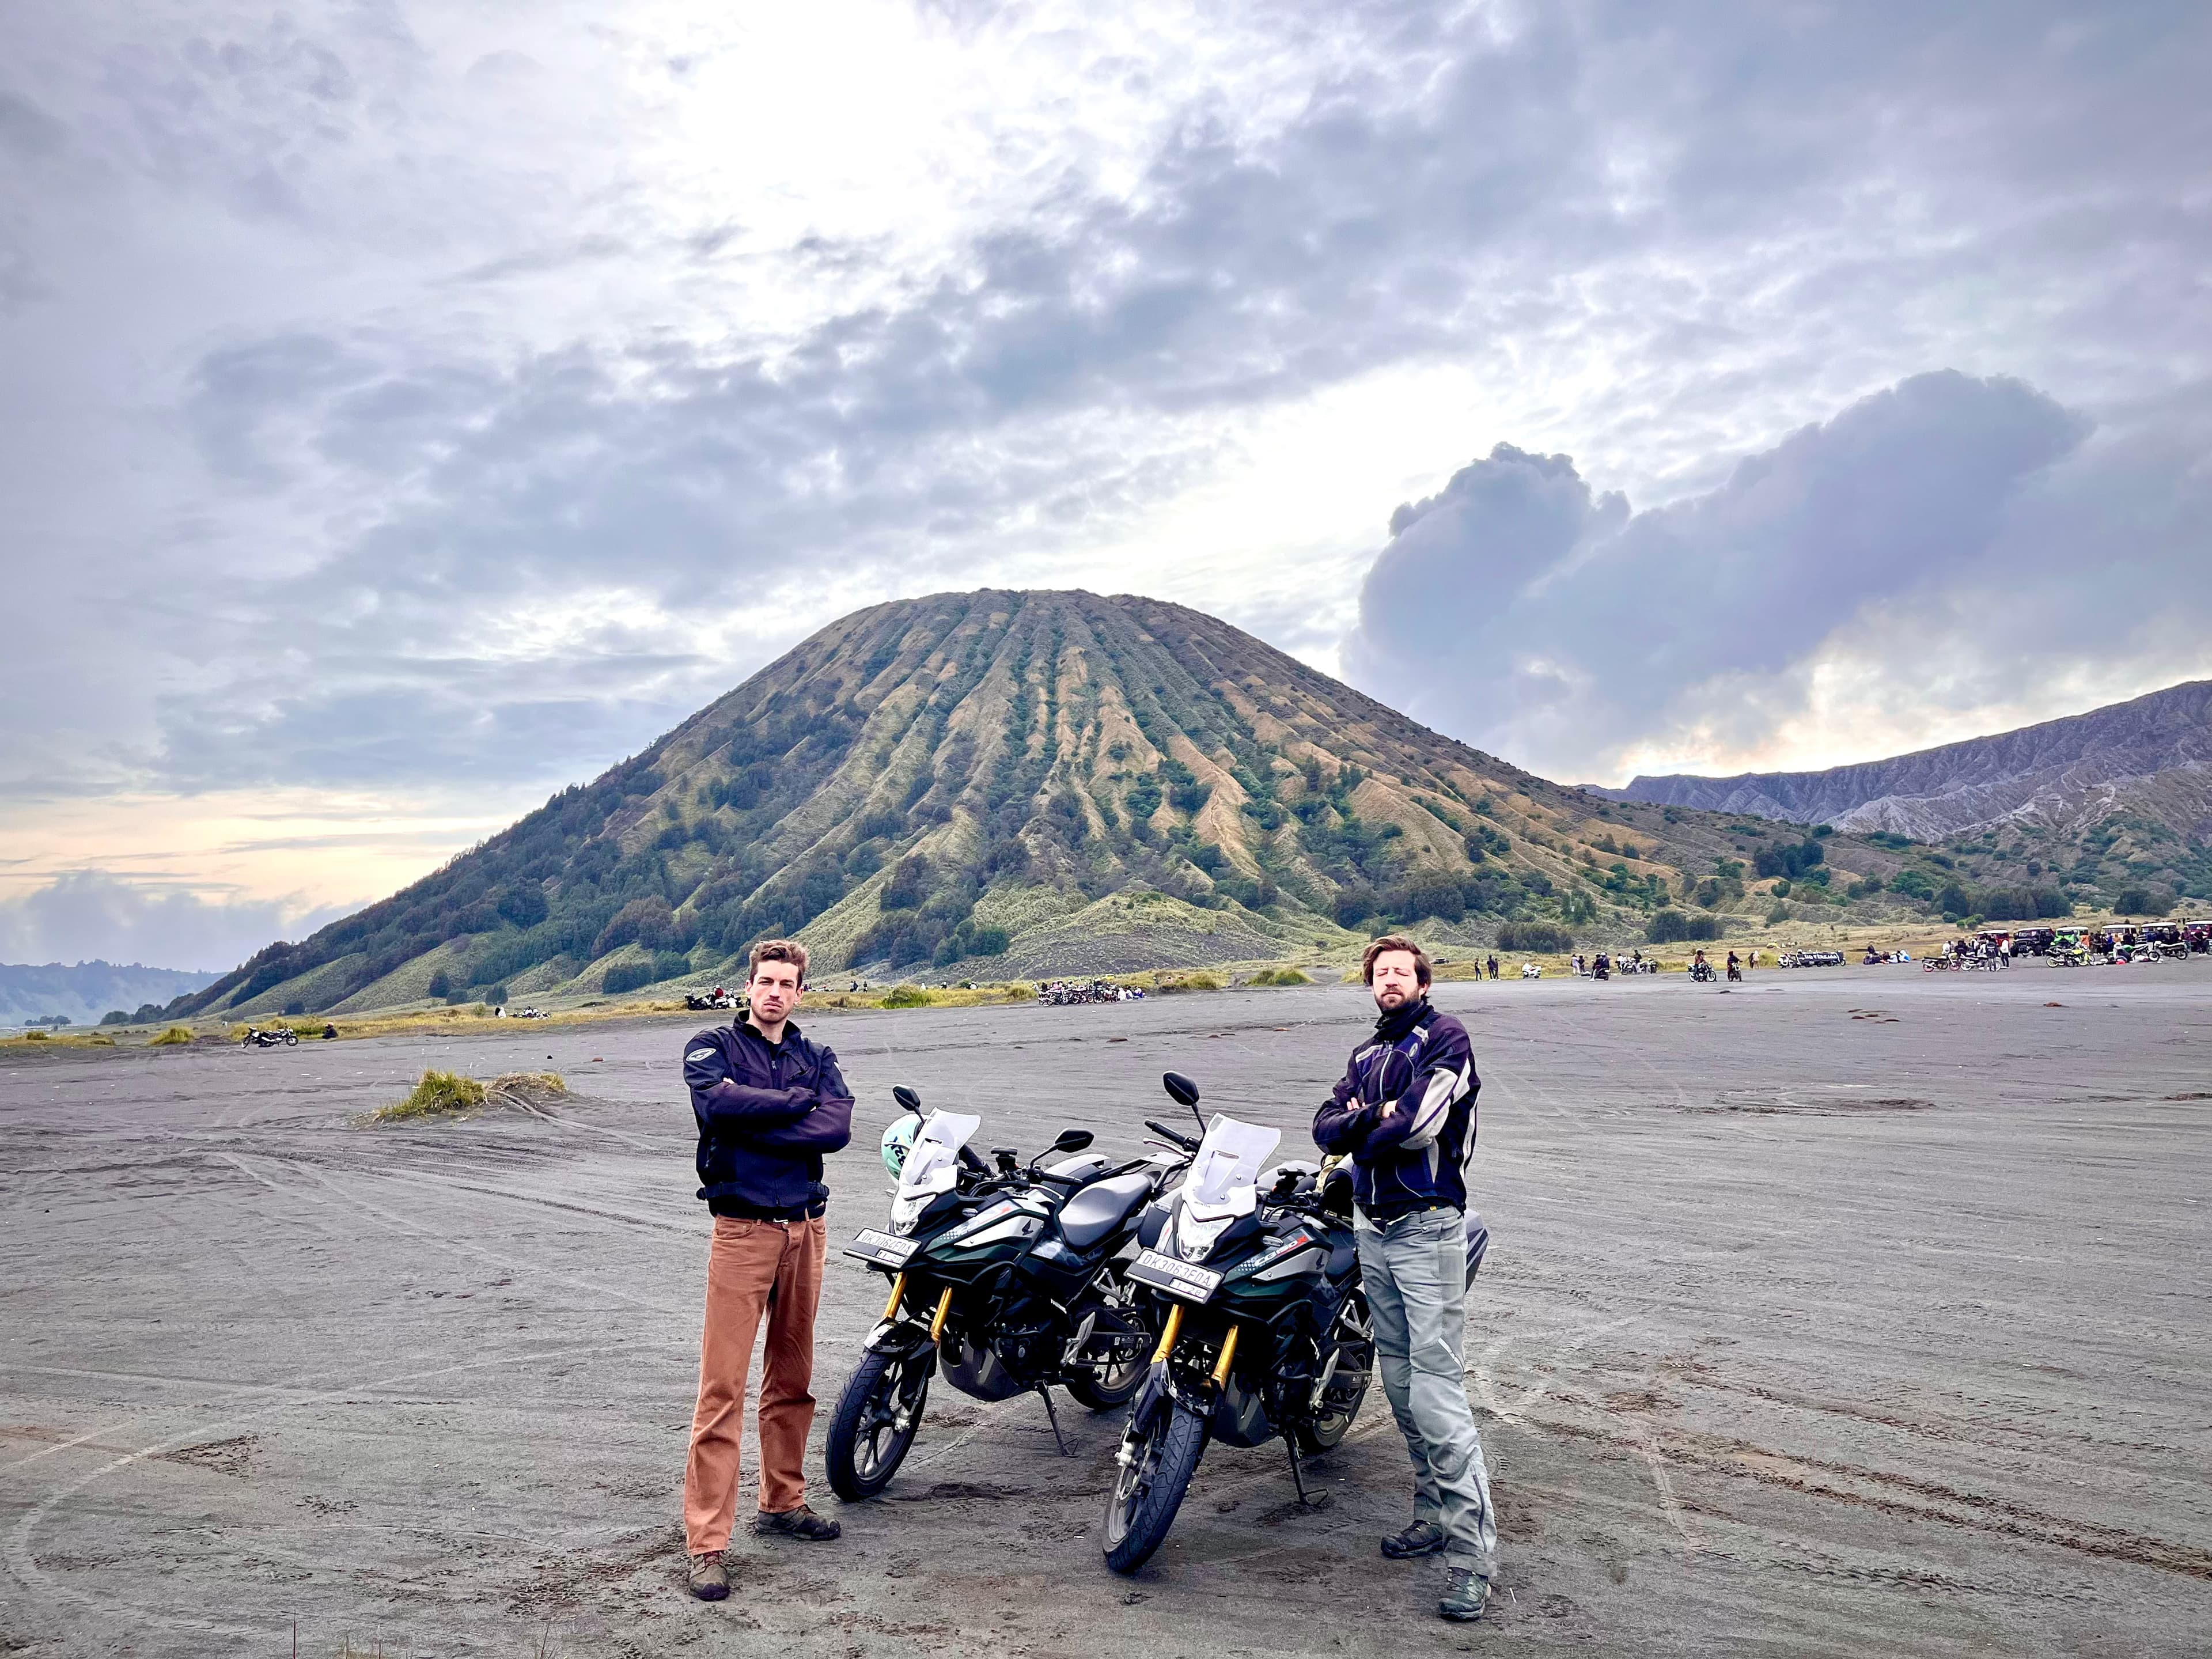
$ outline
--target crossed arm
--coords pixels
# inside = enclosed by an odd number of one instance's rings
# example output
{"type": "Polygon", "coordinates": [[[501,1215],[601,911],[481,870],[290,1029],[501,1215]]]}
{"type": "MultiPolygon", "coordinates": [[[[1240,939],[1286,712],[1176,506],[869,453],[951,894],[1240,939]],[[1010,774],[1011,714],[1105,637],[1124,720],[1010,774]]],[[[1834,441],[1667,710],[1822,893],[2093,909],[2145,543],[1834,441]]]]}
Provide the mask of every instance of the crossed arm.
{"type": "Polygon", "coordinates": [[[831,1050],[823,1048],[819,1069],[810,1084],[779,1089],[764,1088],[737,1082],[729,1077],[726,1062],[719,1050],[686,1060],[684,1070],[695,1110],[701,1121],[755,1147],[787,1152],[831,1152],[848,1145],[854,1103],[831,1050]]]}
{"type": "Polygon", "coordinates": [[[1394,1101],[1361,1103],[1356,1058],[1314,1119],[1314,1139],[1324,1152],[1336,1155],[1374,1154],[1392,1147],[1422,1148],[1433,1143],[1444,1127],[1453,1106],[1479,1090],[1468,1042],[1464,1031],[1448,1026],[1424,1049],[1420,1066],[1409,1085],[1394,1101]]]}

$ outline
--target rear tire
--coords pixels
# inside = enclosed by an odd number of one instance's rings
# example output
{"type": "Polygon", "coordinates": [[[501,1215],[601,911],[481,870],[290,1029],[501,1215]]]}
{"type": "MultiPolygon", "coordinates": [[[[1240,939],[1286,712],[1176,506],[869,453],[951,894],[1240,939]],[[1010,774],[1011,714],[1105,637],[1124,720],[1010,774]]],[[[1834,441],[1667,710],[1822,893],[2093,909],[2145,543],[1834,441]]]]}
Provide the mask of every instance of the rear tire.
{"type": "Polygon", "coordinates": [[[1147,1358],[1140,1357],[1120,1367],[1109,1367],[1095,1373],[1078,1373],[1065,1383],[1068,1393],[1079,1403],[1095,1413],[1125,1407],[1141,1385],[1149,1370],[1147,1358]]]}
{"type": "Polygon", "coordinates": [[[928,1378],[909,1379],[909,1369],[921,1364],[921,1354],[866,1353],[842,1392],[825,1440],[824,1464],[833,1492],[843,1501],[856,1502],[878,1496],[889,1483],[914,1443],[926,1404],[928,1378]],[[895,1419],[902,1407],[907,1413],[907,1423],[901,1428],[895,1419]]]}
{"type": "Polygon", "coordinates": [[[1342,1442],[1362,1407],[1374,1375],[1375,1352],[1368,1310],[1363,1291],[1355,1289],[1347,1297],[1331,1333],[1342,1354],[1318,1414],[1293,1426],[1292,1433],[1298,1449],[1311,1455],[1332,1450],[1342,1442]]]}
{"type": "Polygon", "coordinates": [[[1170,1401],[1156,1415],[1133,1451],[1130,1465],[1116,1469],[1116,1482],[1109,1495],[1103,1544],[1107,1565],[1119,1574],[1134,1573],[1165,1540],[1202,1455],[1208,1436],[1208,1419],[1188,1405],[1170,1401]]]}

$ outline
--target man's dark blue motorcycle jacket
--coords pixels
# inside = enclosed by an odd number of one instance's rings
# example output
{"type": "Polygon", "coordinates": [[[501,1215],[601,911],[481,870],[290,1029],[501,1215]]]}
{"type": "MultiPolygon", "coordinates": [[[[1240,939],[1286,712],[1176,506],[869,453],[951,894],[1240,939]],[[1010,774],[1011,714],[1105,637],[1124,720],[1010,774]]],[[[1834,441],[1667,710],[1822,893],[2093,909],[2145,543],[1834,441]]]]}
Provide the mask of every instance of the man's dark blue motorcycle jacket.
{"type": "Polygon", "coordinates": [[[823,1181],[823,1155],[841,1150],[849,1142],[854,1103],[831,1048],[805,1039],[795,1024],[786,1024],[781,1042],[771,1045],[749,1021],[700,1031],[687,1043],[683,1066],[700,1136],[696,1161],[702,1198],[714,1215],[758,1220],[793,1221],[823,1213],[829,1190],[823,1181]]]}
{"type": "Polygon", "coordinates": [[[1465,1211],[1468,1202],[1466,1176],[1477,1139],[1475,1102],[1480,1089],[1468,1034],[1457,1018],[1433,1009],[1425,997],[1381,1015],[1372,1036],[1356,1050],[1330,1099],[1316,1114],[1313,1136],[1322,1150],[1352,1160],[1356,1202],[1370,1219],[1380,1225],[1413,1211],[1443,1207],[1465,1211]]]}

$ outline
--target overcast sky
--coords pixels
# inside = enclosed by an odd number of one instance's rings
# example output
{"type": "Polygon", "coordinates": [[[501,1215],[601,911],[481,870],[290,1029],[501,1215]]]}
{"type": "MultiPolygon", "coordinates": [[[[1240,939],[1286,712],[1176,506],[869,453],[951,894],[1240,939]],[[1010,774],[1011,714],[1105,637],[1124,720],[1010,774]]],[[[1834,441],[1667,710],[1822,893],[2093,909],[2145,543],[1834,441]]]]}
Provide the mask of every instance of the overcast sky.
{"type": "Polygon", "coordinates": [[[649,739],[836,614],[887,597],[991,583],[1145,591],[1210,610],[1478,744],[1566,781],[1856,760],[2054,715],[2212,672],[2212,9],[2197,3],[1314,5],[632,4],[133,5],[11,0],[0,65],[0,550],[15,615],[0,672],[0,960],[97,956],[207,968],[389,890],[649,739]]]}

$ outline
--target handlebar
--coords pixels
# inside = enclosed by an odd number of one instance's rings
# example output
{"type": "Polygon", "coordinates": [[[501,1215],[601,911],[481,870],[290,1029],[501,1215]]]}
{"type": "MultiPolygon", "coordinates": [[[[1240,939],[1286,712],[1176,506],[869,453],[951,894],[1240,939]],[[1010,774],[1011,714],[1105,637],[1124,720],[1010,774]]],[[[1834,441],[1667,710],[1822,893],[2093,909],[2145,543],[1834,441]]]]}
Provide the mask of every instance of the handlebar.
{"type": "Polygon", "coordinates": [[[1144,1126],[1187,1151],[1194,1153],[1200,1143],[1198,1139],[1181,1133],[1155,1121],[1146,1120],[1144,1126]]]}

